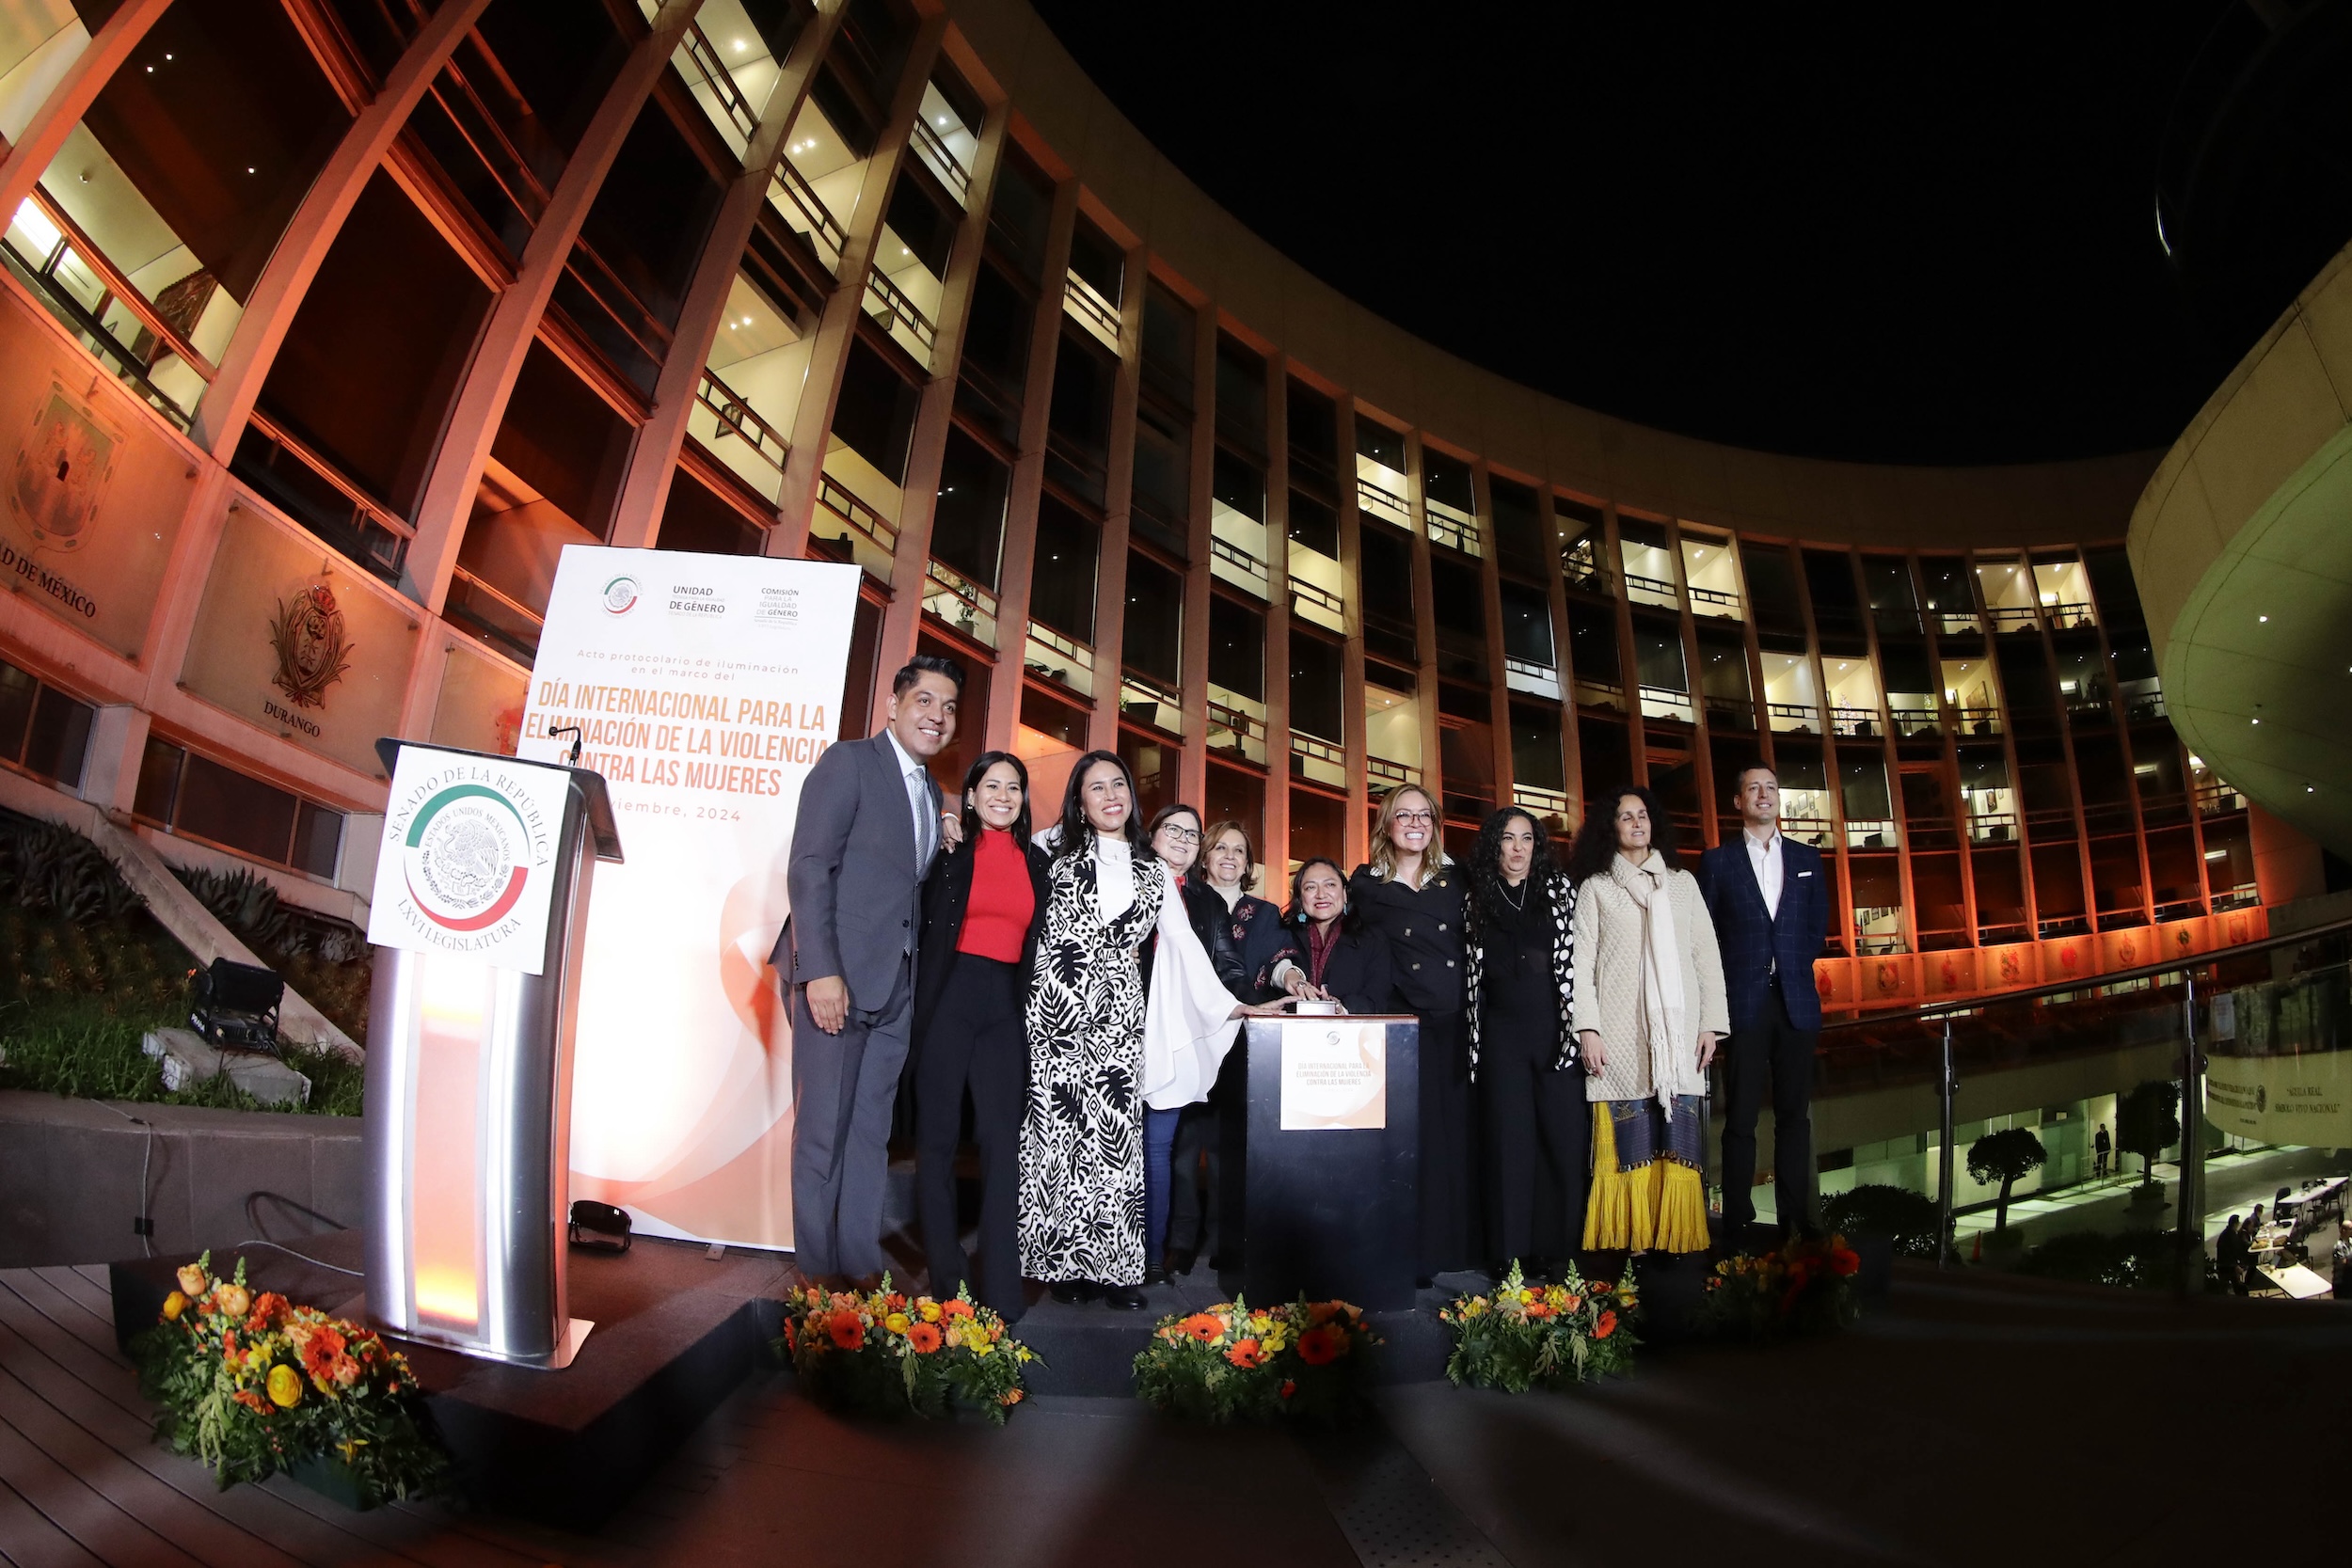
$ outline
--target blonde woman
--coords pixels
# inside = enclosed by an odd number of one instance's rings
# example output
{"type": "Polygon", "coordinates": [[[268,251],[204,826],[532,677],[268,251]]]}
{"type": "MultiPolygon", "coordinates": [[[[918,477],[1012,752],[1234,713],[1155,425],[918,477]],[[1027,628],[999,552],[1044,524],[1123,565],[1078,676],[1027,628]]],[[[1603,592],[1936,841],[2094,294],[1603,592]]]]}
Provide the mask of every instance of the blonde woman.
{"type": "Polygon", "coordinates": [[[1671,830],[1648,790],[1628,786],[1613,792],[1608,811],[1589,813],[1575,840],[1568,872],[1577,888],[1572,927],[1572,1015],[1592,1103],[1592,1176],[1582,1241],[1587,1249],[1685,1253],[1706,1250],[1708,1239],[1703,1171],[1707,1072],[1719,1040],[1729,1029],[1727,1000],[1715,932],[1694,877],[1675,867],[1671,830]]]}
{"type": "Polygon", "coordinates": [[[1391,789],[1383,800],[1371,836],[1371,858],[1349,880],[1349,906],[1361,916],[1367,935],[1387,943],[1395,995],[1391,1007],[1420,1016],[1419,1118],[1419,1275],[1424,1284],[1438,1272],[1475,1266],[1486,1251],[1479,1218],[1476,1129],[1465,1015],[1468,968],[1463,927],[1469,879],[1443,854],[1437,802],[1422,788],[1408,784],[1391,789]]]}

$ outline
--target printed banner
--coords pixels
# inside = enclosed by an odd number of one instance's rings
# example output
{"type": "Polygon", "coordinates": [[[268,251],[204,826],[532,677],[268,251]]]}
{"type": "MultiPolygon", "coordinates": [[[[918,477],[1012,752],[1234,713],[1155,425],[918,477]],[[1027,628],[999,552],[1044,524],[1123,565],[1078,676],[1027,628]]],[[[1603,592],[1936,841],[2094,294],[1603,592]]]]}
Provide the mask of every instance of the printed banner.
{"type": "Polygon", "coordinates": [[[576,1044],[571,1144],[573,1195],[626,1206],[650,1233],[773,1248],[791,1245],[789,1167],[791,1040],[767,957],[788,911],[785,868],[803,782],[836,733],[860,573],[853,565],[572,545],[560,559],[523,718],[519,754],[554,761],[578,739],[580,764],[606,776],[627,863],[598,867],[591,904],[576,1044]]]}
{"type": "Polygon", "coordinates": [[[569,781],[562,771],[525,763],[496,761],[413,745],[402,749],[391,784],[367,933],[372,943],[407,950],[466,955],[494,966],[538,975],[543,972],[554,857],[569,781]]]}
{"type": "Polygon", "coordinates": [[[1386,1024],[1332,1018],[1308,1018],[1282,1021],[1281,1027],[1280,1125],[1283,1130],[1378,1129],[1386,1128],[1386,1024]]]}

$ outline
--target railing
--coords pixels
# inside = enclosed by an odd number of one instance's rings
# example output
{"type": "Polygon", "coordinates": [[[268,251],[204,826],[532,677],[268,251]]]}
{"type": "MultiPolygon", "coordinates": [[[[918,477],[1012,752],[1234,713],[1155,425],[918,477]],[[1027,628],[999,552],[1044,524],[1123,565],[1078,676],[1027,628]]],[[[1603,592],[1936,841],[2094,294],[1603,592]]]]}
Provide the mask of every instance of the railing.
{"type": "Polygon", "coordinates": [[[1411,519],[1409,503],[1405,498],[1366,478],[1359,477],[1356,487],[1360,507],[1385,513],[1401,525],[1409,527],[1411,519]]]}
{"type": "Polygon", "coordinates": [[[428,90],[454,131],[527,227],[535,226],[550,200],[552,194],[455,60],[452,58],[436,76],[428,90]]]}
{"type": "Polygon", "coordinates": [[[2104,682],[2095,680],[2077,684],[2071,691],[2061,687],[2061,701],[2069,713],[2099,712],[2108,708],[2107,691],[2104,682]]]}
{"type": "Polygon", "coordinates": [[[1065,309],[1099,339],[1104,340],[1114,352],[1118,351],[1121,323],[1118,309],[1073,270],[1067,275],[1065,286],[1065,309]]]}
{"type": "Polygon", "coordinates": [[[1556,668],[1525,659],[1505,656],[1506,685],[1511,689],[1556,700],[1561,692],[1556,668]]]}
{"type": "Polygon", "coordinates": [[[1608,707],[1623,710],[1625,706],[1625,691],[1621,684],[1579,675],[1572,679],[1572,691],[1575,703],[1579,705],[1608,707]]]}
{"type": "Polygon", "coordinates": [[[1785,816],[1781,822],[1781,831],[1791,839],[1823,848],[1830,847],[1834,835],[1834,825],[1828,818],[1804,816],[1785,816]]]}
{"type": "Polygon", "coordinates": [[[1981,621],[1977,612],[1931,609],[1930,617],[1940,635],[1952,635],[1980,632],[1983,628],[1981,621]]]}
{"type": "Polygon", "coordinates": [[[69,234],[62,231],[38,260],[27,257],[11,243],[0,241],[0,249],[45,300],[50,309],[84,339],[90,351],[114,364],[117,376],[135,386],[140,396],[183,430],[189,424],[192,412],[155,385],[151,377],[155,358],[121,342],[102,319],[109,307],[119,302],[130,309],[130,300],[115,295],[69,234]],[[70,260],[88,274],[89,289],[82,291],[65,273],[70,260]]]}
{"type": "Polygon", "coordinates": [[[1513,789],[1513,803],[1543,816],[1565,819],[1568,812],[1569,798],[1565,791],[1516,783],[1513,789]]]}
{"type": "MultiPolygon", "coordinates": [[[[1287,590],[1293,598],[1334,617],[1344,619],[1345,606],[1341,595],[1294,573],[1286,578],[1287,590]]],[[[1213,534],[1213,548],[1216,542],[1213,534]]]]}
{"type": "Polygon", "coordinates": [[[1119,699],[1121,718],[1145,723],[1168,734],[1181,736],[1184,731],[1182,697],[1178,690],[1152,678],[1129,670],[1123,670],[1119,699]]]}
{"type": "MultiPolygon", "coordinates": [[[[97,305],[88,307],[93,316],[103,319],[106,303],[120,303],[144,327],[207,383],[217,375],[217,367],[199,352],[80,228],[41,186],[35,184],[29,198],[60,232],[68,248],[99,278],[107,292],[97,305]]],[[[51,259],[53,265],[57,254],[54,249],[51,259]]]]}
{"type": "Polygon", "coordinates": [[[1365,769],[1368,781],[1389,786],[1418,784],[1421,781],[1421,771],[1418,767],[1375,756],[1366,756],[1365,769]]]}
{"type": "Polygon", "coordinates": [[[1251,587],[1263,598],[1269,592],[1270,578],[1267,565],[1245,548],[1213,533],[1210,539],[1212,561],[1225,563],[1236,569],[1245,580],[1243,585],[1251,587]]]}
{"type": "Polygon", "coordinates": [[[898,537],[898,528],[871,505],[857,496],[829,472],[820,472],[816,499],[818,504],[887,553],[895,553],[898,537]]]}
{"type": "Polygon", "coordinates": [[[1433,502],[1426,505],[1428,535],[1433,542],[1468,554],[1478,554],[1476,520],[1433,502]]]}
{"type": "Polygon", "coordinates": [[[445,615],[467,626],[493,644],[529,663],[534,660],[544,626],[544,615],[463,567],[453,568],[453,587],[445,602],[445,615]]]}
{"type": "Polygon", "coordinates": [[[744,441],[759,458],[781,473],[789,456],[789,443],[713,372],[706,368],[701,373],[695,392],[696,401],[712,414],[718,424],[717,439],[732,436],[744,441]]]}
{"type": "Polygon", "coordinates": [[[2096,625],[2092,608],[2089,603],[2066,601],[2044,605],[2043,609],[2052,627],[2058,630],[2087,628],[2096,625]]]}
{"type": "Polygon", "coordinates": [[[1295,771],[1323,782],[1338,784],[1344,782],[1347,775],[1347,757],[1343,748],[1326,739],[1294,729],[1290,737],[1290,750],[1295,771]]]}
{"type": "Polygon", "coordinates": [[[2020,607],[1990,607],[1986,614],[1995,633],[2034,629],[2036,623],[2036,611],[2031,606],[2020,607]]]}
{"type": "Polygon", "coordinates": [[[722,112],[747,140],[757,130],[758,117],[697,23],[690,22],[678,51],[692,63],[717,99],[722,112]]]}
{"type": "Polygon", "coordinates": [[[1688,590],[1694,612],[1739,618],[1742,615],[1742,600],[1739,593],[1693,586],[1688,590]]]}
{"type": "Polygon", "coordinates": [[[2233,786],[2219,781],[2197,784],[2195,791],[2196,810],[2201,816],[2213,816],[2246,809],[2246,798],[2233,786]]]}
{"type": "Polygon", "coordinates": [[[1774,730],[1788,730],[1800,733],[1812,733],[1812,728],[1819,723],[1819,712],[1812,705],[1768,702],[1766,705],[1768,720],[1774,730]]]}
{"type": "Polygon", "coordinates": [[[248,432],[239,446],[231,470],[309,531],[387,581],[397,582],[415,530],[409,522],[381,505],[342,476],[332,464],[258,410],[248,416],[248,432]],[[259,463],[246,460],[250,447],[268,447],[293,459],[299,466],[302,489],[277,478],[265,453],[259,463]],[[335,510],[331,512],[319,503],[330,497],[335,510]]]}
{"type": "Polygon", "coordinates": [[[1030,673],[1058,683],[1085,696],[1092,696],[1095,656],[1091,648],[1033,619],[1027,628],[1024,658],[1025,668],[1030,673]]]}
{"type": "Polygon", "coordinates": [[[1901,912],[1900,907],[1856,907],[1852,912],[1856,953],[1867,955],[1880,955],[1903,951],[1904,945],[1899,930],[1901,912]],[[1867,933],[1867,927],[1892,922],[1899,927],[1893,932],[1867,933]]]}
{"type": "Polygon", "coordinates": [[[1638,601],[1662,605],[1671,608],[1679,608],[1679,598],[1674,582],[1637,574],[1628,570],[1624,577],[1629,597],[1638,601]]]}
{"type": "Polygon", "coordinates": [[[1703,709],[1711,724],[1719,722],[1728,728],[1748,731],[1755,729],[1755,708],[1752,701],[1746,698],[1719,695],[1705,695],[1702,699],[1703,709]]]}
{"type": "Polygon", "coordinates": [[[902,326],[917,341],[926,355],[936,349],[937,328],[905,293],[877,268],[868,272],[866,283],[868,309],[884,322],[891,331],[902,326]]]}
{"type": "Polygon", "coordinates": [[[576,238],[563,272],[602,311],[623,336],[657,368],[665,359],[674,333],[640,300],[634,291],[584,238],[576,238]]]}
{"type": "Polygon", "coordinates": [[[1691,722],[1693,717],[1692,702],[1688,692],[1645,684],[1638,687],[1644,716],[1691,722]]]}
{"type": "Polygon", "coordinates": [[[2126,721],[2134,722],[2166,718],[2169,712],[2164,693],[2153,679],[2144,682],[2125,683],[2122,689],[2126,721]]]}
{"type": "Polygon", "coordinates": [[[2238,909],[2258,906],[2261,901],[2259,885],[2255,883],[2236,884],[2226,892],[2216,894],[2212,899],[2212,908],[2217,913],[2238,909]]]}
{"type": "Polygon", "coordinates": [[[1995,706],[1959,707],[1956,711],[1962,734],[1971,736],[1995,736],[2003,733],[1999,709],[1995,706]]]}
{"type": "Polygon", "coordinates": [[[927,562],[922,610],[943,624],[993,649],[997,645],[998,596],[975,581],[934,559],[927,562]]]}
{"type": "Polygon", "coordinates": [[[1210,750],[1226,750],[1248,760],[1263,763],[1264,759],[1264,725],[1263,721],[1236,707],[1211,698],[1206,705],[1208,731],[1207,744],[1210,750]],[[1219,731],[1230,737],[1220,745],[1219,731]]]}
{"type": "Polygon", "coordinates": [[[1967,822],[1967,833],[1971,843],[2011,843],[2017,839],[2016,815],[2010,812],[1970,812],[1967,822]]]}
{"type": "Polygon", "coordinates": [[[943,137],[918,114],[913,122],[913,136],[917,151],[955,192],[961,200],[969,201],[972,176],[955,156],[943,137]]]}
{"type": "Polygon", "coordinates": [[[787,159],[778,161],[772,179],[774,184],[782,189],[789,206],[804,219],[820,259],[829,271],[838,268],[846,245],[846,230],[822,201],[805,177],[787,159]]]}
{"type": "Polygon", "coordinates": [[[1614,597],[1616,573],[1602,563],[1594,541],[1588,538],[1564,548],[1561,553],[1562,569],[1565,587],[1614,597]]]}
{"type": "Polygon", "coordinates": [[[1925,707],[1890,707],[1890,718],[1894,732],[1899,738],[1908,738],[1917,736],[1935,733],[1940,729],[1941,721],[1936,708],[1931,705],[1925,707]]]}
{"type": "Polygon", "coordinates": [[[1879,734],[1880,716],[1876,708],[1833,706],[1830,711],[1833,734],[1858,737],[1872,737],[1879,734]]]}
{"type": "Polygon", "coordinates": [[[1845,823],[1846,843],[1849,848],[1859,849],[1894,848],[1898,842],[1897,825],[1893,820],[1848,818],[1845,823]]]}

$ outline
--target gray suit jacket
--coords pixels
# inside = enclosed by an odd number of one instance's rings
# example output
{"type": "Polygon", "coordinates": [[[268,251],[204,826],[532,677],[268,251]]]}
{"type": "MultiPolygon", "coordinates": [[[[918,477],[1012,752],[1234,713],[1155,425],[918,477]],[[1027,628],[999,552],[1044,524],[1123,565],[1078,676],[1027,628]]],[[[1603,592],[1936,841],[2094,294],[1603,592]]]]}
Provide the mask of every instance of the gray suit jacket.
{"type": "MultiPolygon", "coordinates": [[[[853,1010],[869,1012],[884,1007],[915,947],[920,884],[915,831],[897,754],[886,733],[836,744],[819,758],[803,784],[787,868],[791,911],[771,958],[787,986],[836,974],[846,979],[853,1010]]],[[[926,772],[926,784],[933,815],[939,810],[940,791],[926,772]]]]}

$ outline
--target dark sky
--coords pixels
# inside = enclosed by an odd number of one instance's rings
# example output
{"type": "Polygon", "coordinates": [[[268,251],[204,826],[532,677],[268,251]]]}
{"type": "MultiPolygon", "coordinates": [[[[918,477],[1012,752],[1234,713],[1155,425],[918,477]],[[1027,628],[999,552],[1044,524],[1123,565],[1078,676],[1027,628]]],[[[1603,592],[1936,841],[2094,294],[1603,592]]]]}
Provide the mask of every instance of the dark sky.
{"type": "Polygon", "coordinates": [[[2160,254],[2152,223],[2153,150],[2178,82],[2224,0],[1925,7],[1783,4],[1715,8],[1435,0],[1408,6],[1299,0],[1035,0],[1038,9],[1091,77],[1168,158],[1257,233],[1367,308],[1469,359],[1580,404],[1677,432],[1778,451],[1883,461],[1979,463],[2085,456],[2169,444],[2218,377],[2160,254]]]}

